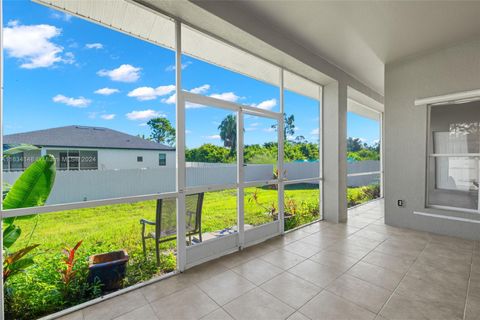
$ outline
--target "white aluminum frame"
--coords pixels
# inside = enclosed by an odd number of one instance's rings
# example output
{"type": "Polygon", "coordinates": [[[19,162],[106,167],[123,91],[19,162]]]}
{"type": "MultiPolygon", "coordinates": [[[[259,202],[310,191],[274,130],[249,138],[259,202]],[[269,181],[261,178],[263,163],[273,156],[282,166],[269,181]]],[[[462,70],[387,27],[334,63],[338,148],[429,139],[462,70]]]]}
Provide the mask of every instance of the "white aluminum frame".
{"type": "MultiPolygon", "coordinates": [[[[283,176],[283,159],[284,155],[283,122],[284,101],[283,72],[285,68],[254,53],[241,48],[227,40],[218,37],[200,28],[185,22],[181,19],[159,11],[135,0],[126,0],[149,10],[165,15],[175,22],[175,54],[176,76],[176,116],[177,122],[176,139],[177,143],[176,154],[177,167],[176,176],[176,191],[170,192],[87,201],[7,210],[0,209],[0,227],[4,218],[58,212],[60,211],[159,199],[177,198],[177,271],[183,272],[187,266],[186,255],[186,243],[178,240],[178,235],[185,234],[185,215],[180,213],[185,212],[185,195],[201,192],[237,188],[237,201],[239,236],[239,245],[240,249],[245,246],[244,217],[244,211],[239,209],[244,207],[244,188],[274,184],[278,185],[279,213],[279,220],[265,225],[272,225],[279,222],[278,234],[284,233],[283,226],[283,209],[284,185],[307,182],[319,182],[320,213],[323,220],[323,108],[323,87],[315,81],[289,70],[288,71],[319,86],[319,105],[321,112],[319,122],[319,154],[320,176],[306,179],[286,180],[283,176]],[[237,165],[237,180],[236,184],[206,186],[186,188],[185,145],[185,100],[216,107],[220,106],[226,109],[237,111],[237,143],[241,148],[237,148],[237,161],[243,161],[243,130],[238,130],[239,126],[243,128],[243,114],[249,114],[278,120],[278,167],[281,174],[277,180],[271,180],[244,182],[244,165],[237,165]],[[274,112],[270,111],[182,91],[181,70],[181,24],[189,26],[231,46],[278,67],[281,73],[280,94],[280,112],[274,112]]],[[[46,318],[53,318],[116,296],[134,289],[165,278],[159,277],[121,290],[49,316],[46,318]]],[[[3,146],[3,42],[0,41],[0,142],[3,146]]],[[[124,30],[119,30],[79,15],[81,18],[110,29],[149,42],[124,30]]],[[[4,314],[4,290],[3,279],[0,279],[0,320],[4,314]]],[[[0,34],[3,34],[3,16],[2,1],[0,1],[0,34]]],[[[3,245],[2,232],[0,232],[0,259],[3,266],[3,245]]],[[[49,7],[62,12],[66,11],[44,3],[38,3],[44,6],[49,7]]],[[[1,179],[3,182],[3,160],[0,164],[1,179]]],[[[3,159],[3,148],[0,148],[0,155],[3,159]]],[[[0,184],[0,191],[3,191],[3,184],[0,184]]],[[[263,226],[257,226],[255,231],[263,226]]]]}
{"type": "Polygon", "coordinates": [[[380,198],[384,197],[384,154],[383,156],[384,148],[384,112],[375,109],[364,105],[357,102],[358,104],[367,109],[378,114],[379,118],[378,123],[379,121],[379,134],[380,162],[379,160],[380,166],[380,170],[376,171],[373,171],[347,174],[347,178],[350,177],[363,176],[376,174],[380,174],[380,198]]]}
{"type": "MultiPolygon", "coordinates": [[[[236,234],[209,240],[201,243],[190,246],[187,250],[202,250],[202,247],[210,245],[214,242],[221,243],[223,239],[234,237],[238,237],[238,245],[236,249],[243,249],[246,245],[245,240],[244,217],[244,188],[267,185],[280,185],[281,178],[269,180],[245,181],[244,156],[244,118],[245,114],[276,120],[279,128],[278,132],[279,142],[277,166],[280,168],[280,148],[280,144],[283,144],[283,131],[281,126],[284,113],[274,112],[211,97],[193,93],[182,90],[179,95],[182,99],[179,105],[182,110],[181,112],[185,115],[186,104],[191,103],[203,105],[207,107],[221,109],[235,112],[237,120],[237,163],[237,172],[236,183],[232,183],[219,185],[210,185],[190,187],[185,186],[185,194],[191,194],[205,192],[217,191],[237,188],[237,223],[238,231],[236,234]]],[[[279,194],[279,220],[265,224],[278,223],[283,226],[283,212],[280,208],[281,199],[279,194]]],[[[181,124],[177,122],[177,128],[182,128],[185,133],[185,116],[176,118],[184,123],[181,124]]],[[[228,245],[228,241],[223,242],[227,245],[220,251],[227,255],[233,249],[228,245]]],[[[184,266],[192,266],[198,264],[198,261],[189,261],[186,254],[186,258],[184,266]]],[[[210,259],[216,258],[220,254],[216,254],[209,257],[202,256],[199,261],[204,262],[210,259]]],[[[183,146],[177,145],[177,152],[182,152],[184,155],[185,145],[183,141],[183,146]]],[[[186,167],[179,164],[179,171],[186,171],[186,167]]],[[[278,232],[269,236],[274,236],[283,233],[283,230],[278,230],[278,232]]],[[[264,225],[253,228],[258,229],[264,225]]],[[[183,250],[183,248],[178,247],[178,250],[183,250]]],[[[177,134],[182,131],[177,130],[177,134]]]]}

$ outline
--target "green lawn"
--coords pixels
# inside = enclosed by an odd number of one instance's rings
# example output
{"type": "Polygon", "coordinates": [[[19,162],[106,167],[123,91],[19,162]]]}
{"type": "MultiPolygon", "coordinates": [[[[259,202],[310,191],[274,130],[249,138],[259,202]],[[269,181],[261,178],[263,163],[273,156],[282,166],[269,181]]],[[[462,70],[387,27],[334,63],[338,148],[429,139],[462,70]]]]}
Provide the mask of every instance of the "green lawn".
{"type": "MultiPolygon", "coordinates": [[[[87,260],[89,255],[122,249],[126,249],[130,258],[125,286],[131,285],[175,269],[175,240],[161,245],[163,252],[160,269],[156,267],[152,240],[148,245],[147,260],[142,254],[139,219],[144,218],[154,221],[156,204],[154,200],[128,204],[113,205],[38,215],[28,220],[19,220],[15,223],[22,228],[22,235],[11,250],[17,250],[29,244],[40,244],[35,253],[36,264],[24,273],[10,278],[6,284],[6,310],[9,318],[22,319],[30,319],[66,308],[99,295],[98,287],[88,287],[84,285],[87,272],[87,260]],[[62,252],[64,247],[72,247],[80,240],[84,240],[77,254],[77,279],[67,293],[63,289],[59,271],[64,267],[62,260],[64,256],[62,252]]],[[[237,194],[236,189],[205,193],[202,215],[202,229],[204,233],[220,230],[237,224],[237,194]]],[[[319,195],[318,185],[301,184],[287,187],[285,191],[286,199],[286,211],[296,213],[286,220],[286,230],[318,219],[319,195]]],[[[257,225],[275,220],[276,213],[272,215],[265,209],[278,208],[277,191],[271,186],[261,188],[246,188],[245,193],[245,224],[257,225]],[[253,200],[255,192],[257,201],[253,200]]]]}

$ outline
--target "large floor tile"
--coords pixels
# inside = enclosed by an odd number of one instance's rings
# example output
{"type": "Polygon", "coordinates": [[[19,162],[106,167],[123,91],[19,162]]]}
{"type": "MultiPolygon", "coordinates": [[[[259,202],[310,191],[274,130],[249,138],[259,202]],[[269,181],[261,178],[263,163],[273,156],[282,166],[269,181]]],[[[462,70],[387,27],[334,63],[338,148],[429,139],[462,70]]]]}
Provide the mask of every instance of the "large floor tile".
{"type": "Polygon", "coordinates": [[[211,278],[198,283],[198,286],[211,298],[219,305],[223,305],[243,294],[248,291],[253,289],[256,287],[251,282],[231,271],[227,271],[211,278]]]}
{"type": "Polygon", "coordinates": [[[413,258],[408,258],[404,257],[402,258],[382,253],[375,250],[371,252],[366,256],[362,260],[362,261],[388,269],[402,274],[406,273],[412,264],[414,260],[413,258]]]}
{"type": "Polygon", "coordinates": [[[192,283],[197,283],[208,279],[212,277],[228,270],[228,269],[219,259],[204,263],[198,266],[192,268],[188,270],[181,274],[181,276],[187,279],[192,283]]]}
{"type": "Polygon", "coordinates": [[[310,320],[310,319],[301,313],[297,311],[298,312],[296,312],[290,316],[287,320],[310,320]]]}
{"type": "Polygon", "coordinates": [[[343,275],[327,287],[327,291],[328,291],[344,298],[375,313],[378,313],[391,294],[392,292],[383,288],[378,287],[363,280],[347,275],[343,275]]]}
{"type": "Polygon", "coordinates": [[[323,291],[315,297],[299,310],[303,314],[313,320],[332,320],[336,319],[349,320],[367,320],[375,318],[375,314],[363,308],[340,297],[326,291],[323,291]]]}
{"type": "Polygon", "coordinates": [[[243,295],[224,306],[224,308],[234,319],[238,320],[265,319],[273,320],[280,319],[285,319],[296,311],[292,308],[266,292],[259,288],[257,288],[243,295]]]}
{"type": "Polygon", "coordinates": [[[463,318],[463,309],[461,310],[452,307],[448,304],[437,302],[429,302],[407,297],[394,293],[388,301],[380,313],[380,315],[389,320],[407,320],[405,319],[418,320],[459,320],[463,318]]]}
{"type": "Polygon", "coordinates": [[[302,240],[301,240],[294,242],[284,247],[284,249],[291,252],[301,256],[305,258],[308,258],[319,252],[322,249],[318,246],[312,244],[302,240]]]}
{"type": "Polygon", "coordinates": [[[351,267],[356,263],[357,263],[359,259],[353,258],[344,254],[339,253],[330,251],[321,251],[310,258],[312,261],[338,269],[340,271],[345,271],[351,267]]]}
{"type": "Polygon", "coordinates": [[[393,291],[397,286],[400,282],[404,275],[400,273],[383,268],[378,266],[363,262],[359,262],[349,270],[348,270],[347,274],[358,278],[380,287],[393,291]]]}
{"type": "Polygon", "coordinates": [[[109,299],[101,303],[96,304],[87,308],[83,310],[84,319],[89,320],[101,320],[112,319],[119,316],[127,313],[145,305],[147,305],[147,301],[143,295],[139,290],[129,292],[121,295],[114,298],[109,299]]]}
{"type": "Polygon", "coordinates": [[[303,262],[288,270],[291,273],[318,286],[323,288],[325,287],[342,274],[342,272],[332,267],[327,266],[319,264],[309,260],[303,262]]]}
{"type": "Polygon", "coordinates": [[[360,259],[366,256],[372,249],[361,247],[363,246],[358,246],[350,242],[342,241],[340,241],[328,247],[325,251],[331,251],[340,253],[351,257],[354,258],[360,259]]]}
{"type": "Polygon", "coordinates": [[[226,311],[221,308],[218,309],[201,318],[201,320],[233,320],[233,319],[226,311]]]}
{"type": "Polygon", "coordinates": [[[158,319],[150,305],[146,305],[144,306],[139,308],[125,314],[114,319],[115,320],[136,320],[140,319],[145,320],[158,320],[158,319]]]}
{"type": "Polygon", "coordinates": [[[278,249],[265,255],[260,257],[261,259],[266,261],[284,270],[288,269],[292,267],[305,260],[306,258],[296,254],[284,249],[278,249]]]}
{"type": "Polygon", "coordinates": [[[464,261],[460,261],[454,258],[450,258],[442,256],[429,255],[425,255],[421,254],[416,260],[415,264],[422,264],[429,268],[433,270],[438,270],[467,275],[471,272],[471,263],[464,261]]]}
{"type": "Polygon", "coordinates": [[[175,319],[199,319],[217,309],[218,305],[203,292],[198,288],[197,286],[185,289],[150,303],[159,320],[168,319],[168,320],[175,319]]]}
{"type": "Polygon", "coordinates": [[[140,290],[147,300],[147,301],[151,302],[160,298],[164,297],[173,293],[194,285],[193,284],[188,277],[184,277],[180,274],[171,277],[154,283],[141,288],[140,290]]]}
{"type": "Polygon", "coordinates": [[[299,308],[309,300],[321,291],[321,288],[316,286],[311,283],[288,272],[284,272],[262,285],[261,288],[268,292],[283,302],[294,308],[299,308]]]}
{"type": "Polygon", "coordinates": [[[247,279],[256,285],[259,285],[271,279],[282,272],[283,270],[263,260],[256,258],[258,259],[251,260],[247,262],[232,269],[231,270],[238,274],[247,279]]]}

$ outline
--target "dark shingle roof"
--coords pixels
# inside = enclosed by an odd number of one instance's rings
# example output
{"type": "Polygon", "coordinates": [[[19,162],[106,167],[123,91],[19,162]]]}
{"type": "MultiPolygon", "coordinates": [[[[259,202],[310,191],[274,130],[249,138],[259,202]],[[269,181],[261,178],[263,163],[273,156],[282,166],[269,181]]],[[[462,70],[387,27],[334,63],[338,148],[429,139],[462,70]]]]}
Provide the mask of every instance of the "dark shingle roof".
{"type": "Polygon", "coordinates": [[[144,139],[107,128],[83,126],[75,125],[41,130],[14,134],[4,136],[3,141],[4,144],[17,144],[22,143],[48,147],[63,147],[86,148],[130,149],[145,150],[176,150],[169,146],[144,139]]]}

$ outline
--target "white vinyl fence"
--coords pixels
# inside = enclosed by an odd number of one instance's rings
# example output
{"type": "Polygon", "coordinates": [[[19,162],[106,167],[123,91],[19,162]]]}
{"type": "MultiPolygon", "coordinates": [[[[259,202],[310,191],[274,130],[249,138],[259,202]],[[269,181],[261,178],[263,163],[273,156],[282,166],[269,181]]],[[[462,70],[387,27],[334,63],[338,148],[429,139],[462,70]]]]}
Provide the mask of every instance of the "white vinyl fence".
{"type": "Polygon", "coordinates": [[[356,162],[348,163],[347,172],[347,186],[352,187],[366,186],[371,184],[380,183],[380,161],[376,160],[365,160],[356,162]],[[363,175],[363,173],[367,173],[370,172],[379,172],[375,173],[363,175]]]}
{"type": "MultiPolygon", "coordinates": [[[[56,204],[123,197],[175,191],[175,168],[167,168],[147,169],[100,170],[68,171],[57,171],[55,185],[46,204],[56,204]]],[[[236,164],[210,164],[188,163],[186,175],[188,187],[211,185],[223,185],[236,183],[236,164]]],[[[285,163],[286,177],[290,180],[297,179],[314,178],[319,176],[319,163],[285,163]]],[[[245,166],[245,181],[264,181],[273,179],[274,166],[267,164],[254,164],[245,166]]],[[[356,172],[366,172],[379,167],[377,164],[365,161],[349,164],[349,174],[351,168],[356,172]]],[[[23,172],[3,172],[3,178],[6,183],[12,184],[23,172]]],[[[359,185],[364,185],[372,181],[372,177],[368,176],[349,177],[349,187],[351,178],[359,185]]]]}

